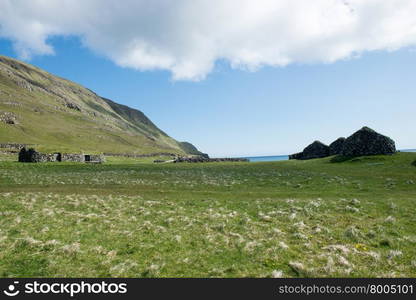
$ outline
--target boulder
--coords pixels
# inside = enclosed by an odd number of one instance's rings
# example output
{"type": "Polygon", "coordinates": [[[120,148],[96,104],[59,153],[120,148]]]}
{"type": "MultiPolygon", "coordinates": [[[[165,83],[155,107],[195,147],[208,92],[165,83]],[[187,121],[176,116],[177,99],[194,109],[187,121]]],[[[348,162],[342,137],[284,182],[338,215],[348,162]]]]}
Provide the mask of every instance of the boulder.
{"type": "Polygon", "coordinates": [[[0,110],[0,122],[4,123],[8,125],[14,125],[18,124],[17,117],[14,113],[10,112],[1,112],[0,110]]]}
{"type": "Polygon", "coordinates": [[[363,127],[345,140],[343,148],[341,155],[346,156],[360,156],[371,155],[388,154],[392,154],[396,152],[395,142],[390,138],[379,133],[367,127],[363,127]]]}
{"type": "Polygon", "coordinates": [[[329,154],[332,155],[336,155],[341,154],[346,139],[344,137],[340,137],[329,145],[329,154]]]}
{"type": "Polygon", "coordinates": [[[313,143],[309,145],[300,153],[293,154],[289,156],[289,159],[299,159],[304,160],[317,158],[321,158],[329,156],[329,146],[326,145],[319,141],[314,141],[313,143]]]}

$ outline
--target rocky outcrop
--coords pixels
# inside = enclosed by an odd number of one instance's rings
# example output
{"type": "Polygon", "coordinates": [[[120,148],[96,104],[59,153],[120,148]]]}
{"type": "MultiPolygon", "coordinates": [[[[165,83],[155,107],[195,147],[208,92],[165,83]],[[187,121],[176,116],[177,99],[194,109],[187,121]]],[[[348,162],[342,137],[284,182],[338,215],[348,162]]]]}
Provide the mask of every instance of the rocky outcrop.
{"type": "Polygon", "coordinates": [[[341,154],[346,139],[344,137],[340,137],[329,145],[329,155],[336,155],[341,154]]]}
{"type": "Polygon", "coordinates": [[[1,112],[0,110],[0,122],[2,122],[9,125],[13,125],[18,124],[17,116],[14,113],[10,112],[1,112]]]}
{"type": "Polygon", "coordinates": [[[326,145],[319,141],[314,141],[313,143],[309,145],[300,153],[293,154],[289,156],[289,159],[297,159],[304,160],[317,158],[321,158],[329,156],[329,146],[326,145]]]}
{"type": "Polygon", "coordinates": [[[73,102],[66,99],[64,100],[64,104],[67,108],[78,111],[82,111],[81,110],[80,106],[73,102]]]}
{"type": "Polygon", "coordinates": [[[379,133],[367,127],[363,127],[345,140],[343,148],[341,155],[350,157],[355,156],[375,155],[384,154],[392,154],[396,152],[395,142],[390,138],[379,133]]]}

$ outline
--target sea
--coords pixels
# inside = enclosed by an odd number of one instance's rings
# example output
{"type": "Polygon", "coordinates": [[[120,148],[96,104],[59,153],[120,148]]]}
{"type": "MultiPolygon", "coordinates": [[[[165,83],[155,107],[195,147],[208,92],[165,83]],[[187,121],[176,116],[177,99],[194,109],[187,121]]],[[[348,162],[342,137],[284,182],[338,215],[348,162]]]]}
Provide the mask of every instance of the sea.
{"type": "Polygon", "coordinates": [[[247,159],[251,162],[262,162],[277,161],[288,160],[289,158],[289,156],[287,155],[280,155],[276,156],[262,156],[246,157],[242,157],[247,159]]]}
{"type": "MultiPolygon", "coordinates": [[[[290,159],[288,155],[278,155],[276,156],[260,156],[246,157],[242,157],[247,159],[251,162],[263,162],[278,161],[282,161],[290,159]]],[[[403,149],[398,151],[405,152],[416,152],[416,149],[403,149]]]]}
{"type": "Polygon", "coordinates": [[[398,151],[405,152],[416,152],[416,149],[402,149],[404,150],[400,150],[398,151]]]}

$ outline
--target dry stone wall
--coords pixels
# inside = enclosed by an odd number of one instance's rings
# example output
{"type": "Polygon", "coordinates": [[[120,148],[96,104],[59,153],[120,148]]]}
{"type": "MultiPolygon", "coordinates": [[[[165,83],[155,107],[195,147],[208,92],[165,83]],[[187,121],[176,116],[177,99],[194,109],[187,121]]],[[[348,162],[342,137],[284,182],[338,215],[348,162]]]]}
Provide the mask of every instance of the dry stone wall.
{"type": "Polygon", "coordinates": [[[37,152],[34,148],[26,149],[25,147],[20,150],[18,158],[18,162],[81,162],[100,163],[105,162],[105,157],[101,155],[76,154],[66,154],[68,153],[62,154],[60,153],[48,154],[37,152]]]}

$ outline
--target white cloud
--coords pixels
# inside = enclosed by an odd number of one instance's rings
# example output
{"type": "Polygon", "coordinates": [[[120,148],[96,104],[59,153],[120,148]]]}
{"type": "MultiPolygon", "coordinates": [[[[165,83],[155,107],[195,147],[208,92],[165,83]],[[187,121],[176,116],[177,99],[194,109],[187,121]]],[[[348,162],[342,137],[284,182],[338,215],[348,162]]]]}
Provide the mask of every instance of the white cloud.
{"type": "Polygon", "coordinates": [[[48,37],[59,35],[76,35],[81,37],[84,44],[95,52],[106,56],[121,66],[144,70],[162,69],[171,71],[175,80],[200,80],[211,72],[217,60],[224,59],[236,68],[255,70],[263,66],[284,66],[291,63],[328,63],[358,55],[364,51],[393,50],[416,44],[416,0],[181,0],[0,0],[0,36],[13,40],[15,49],[22,58],[28,59],[32,55],[53,54],[53,47],[47,41],[48,37]]]}

